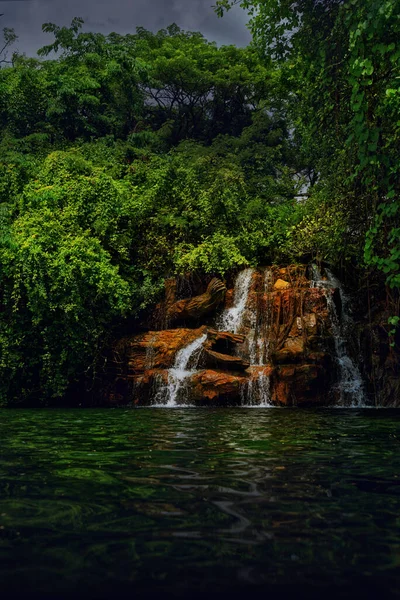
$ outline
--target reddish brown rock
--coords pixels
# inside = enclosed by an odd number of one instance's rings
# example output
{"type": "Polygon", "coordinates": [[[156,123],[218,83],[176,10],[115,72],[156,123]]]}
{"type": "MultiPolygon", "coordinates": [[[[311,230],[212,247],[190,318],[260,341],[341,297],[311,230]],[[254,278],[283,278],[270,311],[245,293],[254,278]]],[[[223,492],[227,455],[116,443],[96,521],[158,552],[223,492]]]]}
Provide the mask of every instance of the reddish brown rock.
{"type": "Polygon", "coordinates": [[[207,334],[207,339],[203,345],[204,349],[203,358],[203,365],[214,369],[218,368],[224,370],[233,371],[237,370],[242,371],[248,368],[250,364],[249,361],[235,355],[236,347],[238,344],[242,345],[245,340],[245,336],[228,332],[223,332],[212,329],[208,329],[207,334]]]}
{"type": "Polygon", "coordinates": [[[205,361],[206,366],[213,368],[218,368],[222,370],[234,371],[236,370],[241,371],[245,370],[250,366],[250,362],[241,358],[237,356],[233,356],[216,352],[209,349],[204,349],[205,361]]]}
{"type": "Polygon", "coordinates": [[[295,355],[299,355],[304,353],[305,347],[305,345],[304,338],[300,337],[292,337],[294,338],[289,338],[285,341],[284,345],[284,349],[290,352],[295,355]]]}
{"type": "Polygon", "coordinates": [[[156,383],[161,384],[168,384],[168,369],[150,369],[143,372],[144,373],[133,378],[136,384],[144,386],[156,383]]]}
{"type": "Polygon", "coordinates": [[[287,339],[284,343],[283,348],[273,354],[272,358],[275,363],[290,363],[300,361],[304,358],[304,353],[305,349],[304,344],[304,339],[299,337],[293,337],[287,339]]]}
{"type": "Polygon", "coordinates": [[[245,340],[245,336],[239,334],[235,334],[230,332],[219,331],[215,329],[208,328],[207,333],[207,339],[204,345],[205,348],[216,350],[224,348],[233,350],[237,344],[243,344],[245,340]]]}
{"type": "Polygon", "coordinates": [[[166,280],[165,281],[165,305],[167,312],[170,310],[171,306],[175,303],[176,299],[177,287],[177,279],[175,278],[171,278],[166,280]]]}
{"type": "Polygon", "coordinates": [[[328,352],[318,351],[307,351],[307,362],[312,363],[317,363],[322,365],[326,367],[327,369],[331,364],[331,357],[329,353],[328,352]]]}
{"type": "Polygon", "coordinates": [[[194,401],[208,400],[209,401],[240,402],[241,390],[248,380],[246,376],[237,375],[211,370],[204,370],[192,375],[190,382],[191,395],[194,401]]]}
{"type": "MultiPolygon", "coordinates": [[[[190,402],[200,404],[204,403],[208,404],[211,402],[215,404],[238,404],[241,400],[241,391],[248,380],[248,376],[218,371],[210,369],[203,369],[192,374],[185,382],[186,394],[190,402]]],[[[162,386],[167,384],[169,373],[167,369],[150,369],[139,375],[132,377],[131,383],[129,388],[130,400],[135,404],[140,404],[147,405],[153,403],[157,393],[162,391],[162,386]]],[[[160,402],[164,399],[160,396],[160,402]]]]}
{"type": "Polygon", "coordinates": [[[221,341],[225,341],[234,345],[243,343],[246,337],[240,334],[235,334],[231,332],[221,331],[212,328],[208,328],[207,333],[207,342],[211,341],[213,345],[221,341]]]}
{"type": "Polygon", "coordinates": [[[310,313],[312,314],[307,314],[303,315],[302,320],[302,328],[306,331],[308,335],[311,335],[316,334],[318,329],[317,324],[317,317],[315,313],[310,313]]]}
{"type": "Polygon", "coordinates": [[[171,321],[190,319],[198,319],[213,312],[221,303],[223,301],[226,291],[226,286],[222,281],[214,277],[209,284],[205,293],[195,297],[179,300],[167,308],[167,318],[171,321]]]}
{"type": "Polygon", "coordinates": [[[131,374],[125,382],[126,383],[131,402],[136,405],[149,405],[154,401],[156,393],[160,390],[161,387],[167,385],[169,374],[168,369],[148,369],[141,373],[131,374]]]}
{"type": "Polygon", "coordinates": [[[250,380],[254,380],[258,379],[263,376],[270,377],[273,373],[275,369],[272,365],[268,365],[266,366],[250,366],[247,370],[248,375],[249,373],[250,380]]]}
{"type": "Polygon", "coordinates": [[[328,312],[327,301],[324,289],[318,288],[311,288],[305,291],[304,298],[304,313],[312,313],[327,316],[328,312]]]}
{"type": "Polygon", "coordinates": [[[233,306],[234,296],[234,290],[232,289],[228,289],[226,292],[225,297],[224,308],[227,309],[231,308],[233,306]]]}
{"type": "Polygon", "coordinates": [[[274,403],[286,406],[310,406],[328,404],[329,400],[328,393],[330,380],[325,370],[321,365],[311,364],[303,364],[298,366],[290,365],[284,365],[277,367],[272,378],[271,393],[271,398],[274,403]]]}
{"type": "Polygon", "coordinates": [[[244,316],[243,330],[247,333],[246,330],[250,324],[249,319],[253,311],[260,312],[260,303],[265,290],[264,273],[260,272],[262,271],[255,270],[252,275],[249,288],[248,293],[246,304],[246,310],[244,316]]]}
{"type": "Polygon", "coordinates": [[[148,369],[170,368],[173,364],[176,355],[178,351],[191,343],[205,333],[207,328],[204,326],[197,329],[192,329],[182,328],[151,332],[123,339],[114,347],[114,361],[124,363],[127,369],[126,376],[143,372],[148,369]]]}
{"type": "Polygon", "coordinates": [[[306,275],[306,266],[299,264],[293,264],[283,268],[276,267],[272,267],[273,277],[275,281],[279,278],[290,282],[297,287],[304,286],[309,286],[309,281],[306,275]]]}

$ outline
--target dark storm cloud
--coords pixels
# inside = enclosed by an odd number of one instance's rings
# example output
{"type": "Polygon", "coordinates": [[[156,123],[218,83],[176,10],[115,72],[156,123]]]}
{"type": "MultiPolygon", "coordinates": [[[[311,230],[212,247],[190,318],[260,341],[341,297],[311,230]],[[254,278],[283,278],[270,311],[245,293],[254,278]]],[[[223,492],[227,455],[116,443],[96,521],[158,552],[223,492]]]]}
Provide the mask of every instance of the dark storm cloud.
{"type": "Polygon", "coordinates": [[[52,22],[62,25],[69,25],[74,16],[82,17],[85,21],[85,29],[105,33],[116,31],[120,33],[135,32],[136,27],[142,26],[153,31],[163,28],[174,22],[185,30],[200,31],[210,40],[214,40],[220,44],[246,45],[251,38],[245,25],[247,18],[244,12],[240,9],[233,10],[222,19],[218,19],[212,9],[215,0],[1,0],[0,12],[4,14],[0,22],[1,26],[14,27],[19,37],[17,46],[20,51],[32,54],[42,45],[50,42],[51,37],[41,32],[41,25],[45,22],[52,22]]]}

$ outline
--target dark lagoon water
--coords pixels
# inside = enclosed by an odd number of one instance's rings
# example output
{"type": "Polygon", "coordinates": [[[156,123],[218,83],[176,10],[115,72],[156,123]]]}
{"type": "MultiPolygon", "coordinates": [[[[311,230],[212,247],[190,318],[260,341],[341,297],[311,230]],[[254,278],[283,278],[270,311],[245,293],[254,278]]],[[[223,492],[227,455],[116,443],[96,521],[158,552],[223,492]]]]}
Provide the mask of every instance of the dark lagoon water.
{"type": "Polygon", "coordinates": [[[0,415],[0,589],[9,593],[21,592],[36,597],[161,597],[321,598],[396,597],[400,586],[400,411],[360,410],[196,409],[119,409],[111,410],[3,410],[0,415]]]}

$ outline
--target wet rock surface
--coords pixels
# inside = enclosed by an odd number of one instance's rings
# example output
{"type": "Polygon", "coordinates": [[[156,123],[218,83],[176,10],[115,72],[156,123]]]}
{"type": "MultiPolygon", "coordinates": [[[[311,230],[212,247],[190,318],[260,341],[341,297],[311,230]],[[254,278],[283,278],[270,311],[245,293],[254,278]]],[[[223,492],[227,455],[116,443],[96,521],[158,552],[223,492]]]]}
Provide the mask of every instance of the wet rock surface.
{"type": "Polygon", "coordinates": [[[196,329],[182,328],[158,331],[153,331],[122,339],[114,346],[114,356],[115,364],[119,364],[128,377],[145,371],[149,369],[169,368],[172,367],[177,352],[192,342],[200,336],[206,331],[206,327],[201,327],[196,329]]]}
{"type": "Polygon", "coordinates": [[[207,365],[211,367],[218,368],[224,371],[226,370],[230,371],[239,370],[245,370],[250,367],[250,362],[240,357],[236,356],[232,356],[225,354],[219,353],[208,349],[204,349],[205,361],[207,365]]]}
{"type": "Polygon", "coordinates": [[[128,337],[116,342],[109,368],[109,384],[106,394],[108,403],[161,404],[246,404],[256,404],[286,406],[316,406],[337,402],[340,394],[338,381],[347,377],[348,388],[352,382],[344,366],[338,360],[340,298],[335,283],[321,278],[316,285],[310,268],[302,264],[284,268],[272,267],[246,270],[239,273],[233,289],[217,278],[212,279],[203,293],[191,298],[176,300],[176,286],[173,279],[166,282],[166,294],[163,310],[172,324],[169,328],[128,337]],[[191,318],[204,320],[206,324],[196,327],[179,327],[179,323],[191,318]]]}

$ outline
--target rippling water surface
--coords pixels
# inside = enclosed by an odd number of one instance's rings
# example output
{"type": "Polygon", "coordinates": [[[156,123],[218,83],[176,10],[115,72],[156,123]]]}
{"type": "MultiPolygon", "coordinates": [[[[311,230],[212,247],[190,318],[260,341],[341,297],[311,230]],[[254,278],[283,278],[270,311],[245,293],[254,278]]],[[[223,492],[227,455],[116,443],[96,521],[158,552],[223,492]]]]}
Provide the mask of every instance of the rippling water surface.
{"type": "Polygon", "coordinates": [[[400,585],[400,417],[395,411],[231,409],[118,409],[114,410],[3,410],[0,415],[0,582],[2,591],[29,591],[30,595],[116,597],[119,591],[135,596],[205,597],[237,592],[243,597],[282,598],[289,592],[296,598],[357,597],[395,597],[400,585]]]}

